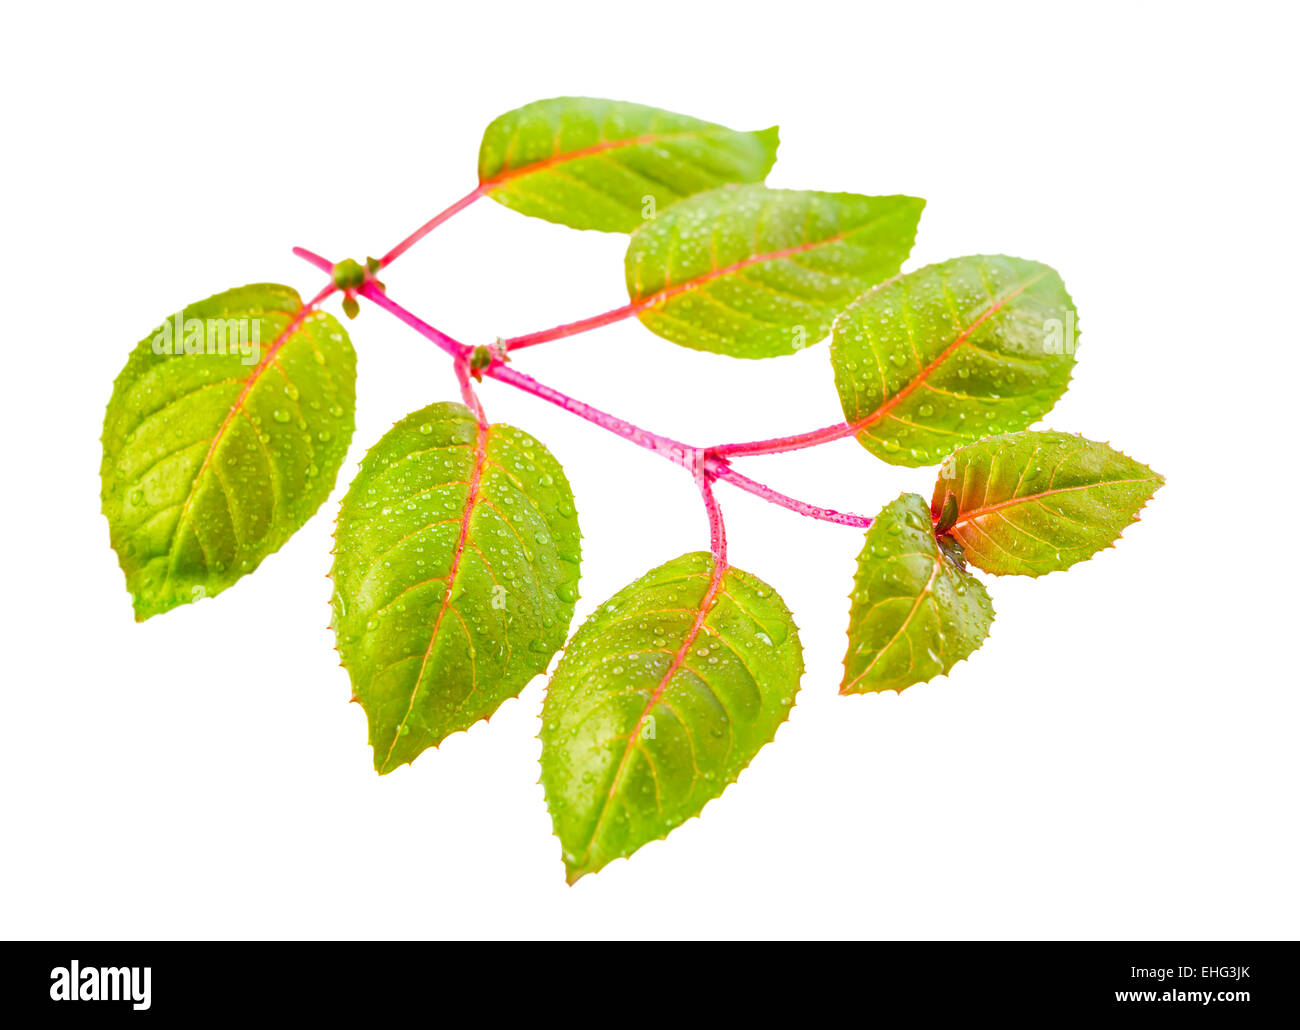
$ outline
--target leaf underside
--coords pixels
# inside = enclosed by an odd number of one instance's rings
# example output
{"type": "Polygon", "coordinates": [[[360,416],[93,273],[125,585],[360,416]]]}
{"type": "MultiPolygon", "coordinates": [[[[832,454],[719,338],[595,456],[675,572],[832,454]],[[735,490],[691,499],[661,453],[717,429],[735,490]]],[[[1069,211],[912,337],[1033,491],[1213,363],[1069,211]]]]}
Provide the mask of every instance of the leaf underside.
{"type": "Polygon", "coordinates": [[[959,542],[968,561],[989,573],[1037,576],[1067,568],[1112,545],[1164,481],[1157,472],[1102,443],[1059,432],[1021,432],[994,437],[956,451],[942,468],[931,504],[937,514],[950,496],[955,500],[956,519],[945,534],[959,542]]]}
{"type": "Polygon", "coordinates": [[[772,589],[750,574],[728,566],[720,571],[709,553],[685,554],[649,572],[602,605],[575,634],[549,684],[543,714],[542,783],[571,882],[665,835],[722,792],[773,736],[793,705],[803,667],[798,633],[787,607],[772,589]]]}
{"type": "Polygon", "coordinates": [[[1024,429],[1047,413],[1067,388],[1074,361],[1075,309],[1058,274],[1044,264],[1015,258],[983,255],[955,259],[905,274],[877,287],[847,309],[835,324],[831,355],[836,384],[847,423],[855,425],[859,442],[875,455],[893,464],[912,466],[935,464],[956,447],[995,433],[1024,429]]]}
{"type": "Polygon", "coordinates": [[[575,228],[627,233],[681,198],[728,183],[762,181],[774,163],[778,140],[777,128],[744,133],[691,117],[633,103],[581,97],[562,97],[535,102],[500,116],[485,131],[478,159],[479,180],[493,200],[522,213],[575,228]]]}
{"type": "Polygon", "coordinates": [[[367,716],[376,770],[383,774],[491,714],[545,668],[565,640],[578,592],[580,536],[570,487],[558,462],[530,435],[500,423],[481,428],[463,405],[437,402],[404,418],[370,450],[340,506],[333,571],[333,619],[340,655],[367,716]]]}
{"type": "Polygon", "coordinates": [[[680,202],[634,231],[625,260],[626,283],[632,303],[647,305],[637,312],[641,322],[658,335],[687,347],[745,358],[762,358],[794,353],[825,338],[836,315],[870,287],[896,274],[912,247],[924,200],[903,196],[870,197],[853,194],[768,189],[760,185],[724,186],[680,202]]]}
{"type": "Polygon", "coordinates": [[[987,637],[994,613],[985,587],[940,548],[932,529],[931,514],[923,497],[906,493],[886,506],[868,529],[858,563],[852,594],[844,677],[841,686],[842,694],[904,689],[950,671],[956,663],[969,657],[987,637]]]}
{"type": "Polygon", "coordinates": [[[331,491],[352,435],[355,403],[355,355],[344,329],[331,316],[317,311],[300,319],[302,298],[286,285],[258,284],[227,291],[189,306],[137,345],[117,379],[105,414],[101,471],[103,509],[139,620],[225,590],[277,549],[318,509],[331,491]]]}

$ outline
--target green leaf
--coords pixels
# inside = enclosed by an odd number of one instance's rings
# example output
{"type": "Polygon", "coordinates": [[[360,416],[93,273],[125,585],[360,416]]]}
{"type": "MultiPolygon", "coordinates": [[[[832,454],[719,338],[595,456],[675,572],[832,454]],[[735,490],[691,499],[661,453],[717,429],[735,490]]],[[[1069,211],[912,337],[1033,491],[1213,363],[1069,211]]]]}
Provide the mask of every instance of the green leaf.
{"type": "Polygon", "coordinates": [[[687,347],[745,358],[762,358],[793,353],[826,337],[836,316],[868,288],[897,273],[912,246],[924,201],[906,196],[869,197],[853,194],[768,189],[760,185],[722,187],[678,203],[633,232],[625,263],[627,287],[641,322],[658,335],[687,347]]]}
{"type": "Polygon", "coordinates": [[[338,519],[333,570],[333,622],[342,659],[367,718],[376,771],[384,774],[492,713],[546,667],[565,639],[578,594],[580,536],[571,490],[560,465],[544,447],[526,433],[501,423],[482,427],[461,404],[436,403],[405,417],[370,450],[342,503],[338,519]]]}
{"type": "Polygon", "coordinates": [[[922,496],[905,493],[884,508],[866,532],[852,592],[842,694],[901,690],[949,672],[957,662],[969,657],[987,637],[994,613],[985,587],[962,567],[959,555],[941,548],[932,530],[931,515],[922,496]]]}
{"type": "Polygon", "coordinates": [[[228,588],[281,546],[313,514],[330,493],[354,430],[355,356],[345,331],[332,316],[319,312],[304,315],[302,300],[293,288],[262,283],[228,291],[185,308],[138,344],[115,382],[103,426],[102,503],[138,621],[228,588]]]}
{"type": "Polygon", "coordinates": [[[942,468],[932,501],[935,512],[955,498],[955,518],[945,534],[958,541],[971,564],[991,573],[1035,576],[1068,568],[1114,543],[1164,480],[1150,468],[1103,444],[1060,432],[1023,432],[994,437],[956,451],[942,468]]]}
{"type": "Polygon", "coordinates": [[[788,717],[803,669],[802,652],[790,611],[772,589],[745,571],[717,565],[708,553],[688,553],[651,571],[604,603],[575,634],[550,682],[543,713],[542,783],[571,882],[661,837],[693,815],[732,782],[788,717]]]}
{"type": "Polygon", "coordinates": [[[913,466],[937,463],[955,447],[995,433],[1023,429],[1041,418],[1066,390],[1075,359],[1075,309],[1058,274],[1044,264],[1001,256],[962,257],[905,274],[874,289],[847,310],[835,325],[831,357],[845,419],[855,427],[858,440],[875,455],[893,464],[913,466]]]}
{"type": "Polygon", "coordinates": [[[535,102],[502,115],[486,128],[477,162],[480,182],[491,198],[519,212],[580,229],[629,233],[661,210],[684,197],[730,182],[761,182],[773,165],[779,137],[776,127],[754,132],[740,132],[698,119],[632,103],[580,97],[562,97],[535,102]]]}

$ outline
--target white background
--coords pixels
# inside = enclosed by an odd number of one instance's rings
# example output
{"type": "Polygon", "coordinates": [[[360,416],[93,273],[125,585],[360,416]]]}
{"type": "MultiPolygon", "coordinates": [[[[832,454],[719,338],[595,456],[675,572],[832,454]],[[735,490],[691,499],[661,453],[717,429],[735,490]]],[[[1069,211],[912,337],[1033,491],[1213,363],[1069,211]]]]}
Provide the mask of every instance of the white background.
{"type": "MultiPolygon", "coordinates": [[[[0,717],[0,929],[5,937],[793,936],[1135,938],[1297,936],[1295,587],[1296,203],[1294,25],[1283,5],[1051,5],[683,4],[300,5],[8,5],[3,40],[4,445],[3,702],[0,717]],[[323,277],[288,253],[298,243],[337,259],[380,252],[473,185],[479,135],[495,115],[561,93],[632,99],[745,128],[783,127],[773,185],[928,197],[911,268],[960,254],[1000,252],[1047,261],[1060,270],[1079,307],[1083,344],[1073,387],[1045,424],[1110,442],[1165,473],[1169,483],[1116,548],[1066,574],[991,583],[998,615],[990,641],[951,676],[897,695],[838,698],[847,601],[860,531],[805,520],[720,485],[734,562],[776,586],[801,624],[808,669],[791,723],[702,818],[569,889],[537,781],[540,677],[493,718],[382,780],[372,773],[365,726],[327,632],[331,519],[358,457],[400,416],[456,392],[445,358],[372,306],[350,325],[360,363],[358,431],[333,499],[282,551],[224,596],[135,625],[98,502],[99,426],[112,381],[134,343],[180,305],[247,281],[280,280],[312,294],[323,277]]],[[[781,361],[743,362],[687,351],[630,322],[521,354],[517,367],[651,428],[700,444],[797,432],[840,418],[824,345],[781,361]]],[[[484,201],[445,225],[384,275],[394,298],[472,343],[549,326],[622,304],[622,237],[558,228],[484,201]]],[[[529,429],[566,464],[585,528],[582,618],[619,587],[671,556],[707,545],[706,522],[689,478],[677,467],[497,383],[481,391],[490,417],[529,429]]],[[[871,514],[905,488],[929,494],[934,471],[890,468],[846,441],[796,455],[748,460],[743,470],[814,503],[871,514]]]]}

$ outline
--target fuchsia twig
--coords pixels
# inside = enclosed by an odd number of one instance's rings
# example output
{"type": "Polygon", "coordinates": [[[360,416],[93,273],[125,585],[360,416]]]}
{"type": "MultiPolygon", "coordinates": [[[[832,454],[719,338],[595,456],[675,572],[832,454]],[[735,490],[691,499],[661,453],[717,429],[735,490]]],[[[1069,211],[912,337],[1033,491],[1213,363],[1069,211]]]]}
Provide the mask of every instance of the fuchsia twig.
{"type": "Polygon", "coordinates": [[[857,425],[846,423],[841,423],[799,434],[765,440],[718,445],[710,449],[712,453],[724,458],[778,453],[792,451],[818,445],[851,436],[857,431],[857,425]]]}
{"type": "Polygon", "coordinates": [[[454,362],[455,371],[460,386],[462,398],[465,404],[474,415],[480,427],[484,428],[489,424],[471,380],[468,362],[464,360],[458,360],[454,362]]]}
{"type": "MultiPolygon", "coordinates": [[[[354,292],[363,296],[385,309],[435,343],[453,358],[464,361],[471,354],[472,349],[424,322],[407,310],[388,300],[384,291],[369,277],[366,282],[354,292]]],[[[332,275],[336,264],[304,247],[293,247],[294,254],[332,275]]]]}
{"type": "Polygon", "coordinates": [[[467,360],[473,349],[458,341],[425,322],[388,298],[385,293],[372,281],[368,281],[356,292],[394,315],[409,326],[436,344],[448,354],[459,361],[467,360]]]}
{"type": "MultiPolygon", "coordinates": [[[[870,518],[811,505],[783,494],[733,470],[723,456],[729,453],[766,453],[744,449],[754,445],[728,445],[704,449],[650,431],[572,397],[514,369],[498,354],[475,374],[495,379],[554,405],[690,470],[699,485],[710,520],[713,555],[725,565],[725,531],[711,483],[720,478],[765,500],[805,516],[863,529],[872,523],[870,518]]],[[[451,337],[393,301],[371,277],[354,291],[399,319],[436,345],[454,359],[456,373],[465,403],[482,425],[487,421],[472,385],[470,359],[475,349],[451,337]]],[[[305,248],[295,246],[294,253],[315,266],[332,274],[335,264],[305,248]]],[[[313,307],[337,289],[332,283],[308,305],[313,307]]],[[[843,427],[838,436],[850,435],[853,427],[843,427]]]]}
{"type": "Polygon", "coordinates": [[[621,307],[593,316],[549,329],[504,339],[502,342],[506,349],[511,351],[574,335],[621,321],[634,314],[646,305],[640,303],[630,303],[621,307]]]}
{"type": "Polygon", "coordinates": [[[308,315],[337,290],[332,282],[324,287],[311,299],[304,304],[295,321],[290,325],[295,325],[308,315]]]}
{"type": "Polygon", "coordinates": [[[702,460],[696,468],[695,478],[705,504],[710,526],[711,552],[715,562],[715,581],[720,575],[719,570],[725,570],[727,563],[727,552],[725,528],[721,510],[712,491],[713,473],[708,470],[707,461],[702,460]]]}
{"type": "Polygon", "coordinates": [[[700,449],[635,425],[560,392],[507,365],[494,363],[482,373],[486,376],[508,384],[551,403],[657,454],[691,470],[698,464],[701,454],[700,449]]]}
{"type": "Polygon", "coordinates": [[[727,482],[765,500],[805,516],[842,525],[858,528],[867,528],[873,523],[871,518],[850,513],[845,513],[808,504],[783,494],[738,472],[723,460],[711,456],[707,465],[713,477],[727,482]]]}
{"type": "Polygon", "coordinates": [[[332,275],[334,267],[334,264],[327,259],[303,247],[294,247],[292,251],[294,255],[300,257],[321,270],[332,275]]]}
{"type": "Polygon", "coordinates": [[[439,213],[387,252],[379,261],[379,266],[383,269],[444,222],[460,211],[467,207],[486,193],[487,185],[481,183],[472,191],[439,213]]]}

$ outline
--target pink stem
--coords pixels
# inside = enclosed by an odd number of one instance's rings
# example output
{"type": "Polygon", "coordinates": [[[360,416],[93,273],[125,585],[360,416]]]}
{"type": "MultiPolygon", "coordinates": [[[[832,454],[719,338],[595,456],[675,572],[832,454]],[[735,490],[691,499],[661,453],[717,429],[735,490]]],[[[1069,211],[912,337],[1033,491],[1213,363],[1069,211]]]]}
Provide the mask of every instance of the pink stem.
{"type": "Polygon", "coordinates": [[[309,313],[317,307],[326,299],[335,292],[337,289],[332,282],[324,287],[310,300],[303,306],[301,317],[305,318],[307,313],[309,313]]]}
{"type": "Polygon", "coordinates": [[[732,469],[724,460],[711,459],[706,463],[710,474],[714,477],[728,482],[767,501],[809,517],[855,528],[868,528],[872,523],[872,518],[818,507],[787,496],[732,469]]]}
{"type": "MultiPolygon", "coordinates": [[[[481,375],[500,381],[553,404],[637,445],[665,457],[699,476],[723,479],[770,502],[809,517],[863,529],[871,524],[871,518],[810,505],[780,493],[730,468],[725,461],[714,458],[716,450],[709,452],[642,428],[552,388],[498,360],[494,360],[481,375]]],[[[357,291],[387,310],[456,357],[460,374],[471,348],[447,336],[392,301],[370,282],[357,291]]]]}
{"type": "MultiPolygon", "coordinates": [[[[480,373],[542,399],[687,468],[693,468],[698,462],[701,453],[699,449],[662,435],[651,432],[569,396],[532,378],[496,359],[480,373]]],[[[392,300],[372,282],[368,281],[356,292],[394,315],[456,359],[458,366],[465,365],[474,349],[456,340],[427,323],[392,300]]]]}
{"type": "Polygon", "coordinates": [[[435,216],[387,252],[379,261],[380,268],[387,266],[440,225],[484,195],[488,189],[487,184],[480,183],[475,189],[435,216]]]}
{"type": "Polygon", "coordinates": [[[721,268],[716,267],[701,276],[670,286],[666,285],[653,294],[602,314],[549,329],[506,340],[507,349],[514,349],[565,337],[596,328],[621,320],[672,297],[697,288],[706,282],[758,263],[792,256],[806,250],[839,239],[838,235],[825,240],[814,241],[775,251],[754,255],[721,268]]]}
{"type": "Polygon", "coordinates": [[[717,502],[712,489],[713,475],[705,467],[705,462],[700,462],[695,471],[695,478],[704,501],[710,526],[711,552],[715,561],[714,582],[720,581],[720,570],[724,572],[727,564],[727,549],[725,527],[720,507],[717,502]]]}
{"type": "Polygon", "coordinates": [[[460,386],[462,398],[465,404],[474,415],[480,427],[486,427],[488,422],[470,377],[468,362],[463,360],[454,361],[455,372],[460,386]]]}
{"type": "Polygon", "coordinates": [[[621,307],[596,315],[552,328],[514,337],[507,338],[502,341],[507,350],[515,350],[578,334],[623,320],[639,311],[645,305],[641,303],[630,303],[621,307]]]}
{"type": "MultiPolygon", "coordinates": [[[[713,554],[719,563],[725,565],[726,548],[725,530],[711,485],[714,478],[724,480],[763,499],[805,516],[863,529],[873,522],[868,517],[822,508],[789,497],[732,469],[721,455],[728,453],[766,453],[747,449],[750,445],[729,445],[707,449],[698,448],[642,428],[558,391],[509,366],[497,356],[481,373],[551,403],[606,430],[691,470],[704,498],[710,522],[713,554]]],[[[437,329],[393,301],[370,279],[355,291],[391,314],[436,344],[453,358],[463,400],[481,424],[488,424],[470,379],[469,359],[474,349],[437,329]]],[[[331,272],[334,263],[304,248],[296,247],[294,253],[320,268],[331,272]]],[[[337,289],[331,282],[306,307],[313,308],[337,289]]],[[[846,427],[828,440],[847,435],[853,427],[846,427]]],[[[826,434],[841,426],[819,432],[826,434]]]]}
{"type": "Polygon", "coordinates": [[[368,281],[355,292],[395,315],[406,324],[436,344],[448,354],[459,361],[467,360],[473,349],[458,341],[425,322],[388,298],[384,292],[372,281],[368,281]]]}
{"type": "Polygon", "coordinates": [[[325,272],[332,275],[334,267],[334,264],[327,259],[303,247],[294,247],[292,252],[297,256],[307,261],[311,264],[325,272]]]}
{"type": "Polygon", "coordinates": [[[710,452],[721,457],[746,456],[777,453],[797,450],[822,444],[854,435],[859,427],[855,424],[842,423],[795,435],[765,440],[718,445],[710,448],[710,452]]]}
{"type": "MultiPolygon", "coordinates": [[[[709,449],[709,453],[724,457],[766,454],[797,450],[840,439],[854,434],[858,428],[855,424],[840,423],[836,425],[796,435],[766,440],[719,445],[709,449]]],[[[575,335],[615,323],[636,314],[648,305],[648,301],[637,301],[601,314],[551,328],[502,340],[501,344],[508,352],[575,335]]]]}
{"type": "MultiPolygon", "coordinates": [[[[368,278],[355,292],[388,311],[435,343],[460,363],[466,360],[473,349],[424,322],[410,312],[388,299],[386,295],[373,279],[368,278]]],[[[293,247],[294,254],[328,273],[333,274],[334,263],[304,247],[293,247]]],[[[336,288],[331,284],[330,293],[336,288]]]]}
{"type": "Polygon", "coordinates": [[[560,392],[505,364],[495,363],[483,371],[484,375],[513,386],[527,393],[540,398],[651,451],[659,454],[684,467],[692,469],[698,464],[701,453],[699,449],[662,435],[651,432],[560,392]]]}

